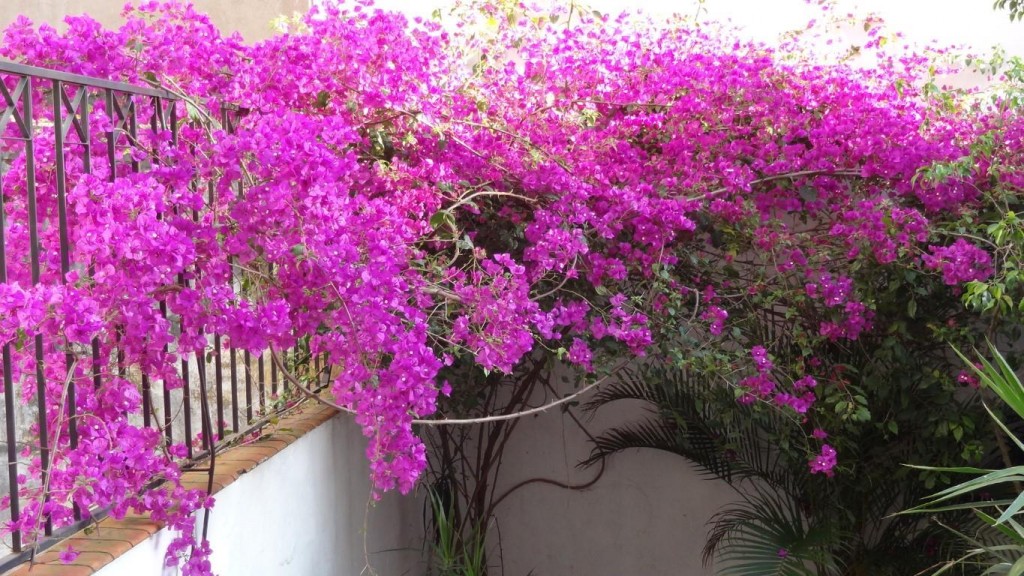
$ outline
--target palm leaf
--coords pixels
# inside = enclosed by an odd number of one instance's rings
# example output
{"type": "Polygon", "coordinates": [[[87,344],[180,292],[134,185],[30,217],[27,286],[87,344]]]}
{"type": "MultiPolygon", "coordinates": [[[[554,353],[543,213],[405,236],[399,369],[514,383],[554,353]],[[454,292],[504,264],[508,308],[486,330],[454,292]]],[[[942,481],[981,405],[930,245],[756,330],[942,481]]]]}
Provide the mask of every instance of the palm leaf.
{"type": "Polygon", "coordinates": [[[682,430],[674,424],[657,417],[653,417],[609,429],[596,436],[591,454],[579,465],[590,466],[616,453],[631,449],[652,449],[664,451],[682,456],[695,463],[703,473],[728,481],[732,480],[733,468],[721,446],[703,430],[694,426],[682,430]]]}
{"type": "MultiPolygon", "coordinates": [[[[682,456],[698,466],[703,472],[731,483],[755,477],[776,486],[792,486],[793,480],[788,471],[779,465],[777,450],[767,442],[764,426],[755,424],[756,419],[742,414],[738,420],[743,424],[730,426],[721,423],[701,399],[701,387],[684,372],[650,366],[642,371],[632,371],[602,390],[587,406],[592,412],[611,403],[626,400],[647,402],[655,413],[644,419],[606,430],[595,438],[593,451],[580,466],[588,466],[621,451],[642,448],[662,450],[682,456]]],[[[774,430],[784,429],[773,415],[763,415],[774,430]]]]}
{"type": "Polygon", "coordinates": [[[833,525],[827,521],[816,524],[811,523],[791,496],[770,486],[752,483],[741,491],[742,499],[716,513],[711,520],[712,527],[701,557],[707,566],[713,559],[720,564],[715,573],[725,576],[812,576],[841,573],[841,566],[834,553],[839,534],[833,525]]]}
{"type": "Polygon", "coordinates": [[[954,346],[954,351],[976,375],[984,386],[997,394],[1004,403],[1017,413],[1020,418],[1024,419],[1024,387],[1003,356],[990,341],[988,345],[994,361],[990,361],[981,354],[975,351],[981,367],[977,366],[958,350],[954,346]]]}
{"type": "Polygon", "coordinates": [[[664,389],[658,386],[652,386],[633,371],[624,370],[620,379],[601,387],[594,393],[591,400],[583,405],[586,411],[592,413],[605,405],[622,400],[639,400],[659,405],[667,400],[664,389]]]}

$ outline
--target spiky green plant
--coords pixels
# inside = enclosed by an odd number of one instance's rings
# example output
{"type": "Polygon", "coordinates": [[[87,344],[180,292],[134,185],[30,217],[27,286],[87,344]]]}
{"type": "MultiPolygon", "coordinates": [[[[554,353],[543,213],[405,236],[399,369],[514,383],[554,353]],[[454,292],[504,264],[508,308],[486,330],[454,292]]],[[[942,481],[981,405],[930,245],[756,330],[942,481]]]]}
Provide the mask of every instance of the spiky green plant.
{"type": "MultiPolygon", "coordinates": [[[[1024,576],[1024,528],[1017,520],[1024,509],[1024,490],[1020,487],[1024,479],[1024,466],[1009,466],[999,469],[985,469],[969,467],[936,467],[909,465],[913,468],[959,475],[972,475],[970,479],[925,497],[923,503],[907,510],[903,514],[948,512],[965,510],[972,512],[977,520],[970,531],[939,524],[962,539],[965,549],[961,555],[937,566],[932,576],[938,576],[956,569],[973,569],[987,576],[1024,576]]],[[[989,343],[992,361],[977,353],[980,362],[976,365],[958,350],[954,350],[977,377],[982,386],[993,393],[1020,418],[1024,420],[1024,385],[996,347],[989,343]]],[[[1010,440],[1024,454],[1024,443],[985,402],[985,408],[1001,434],[1010,440]]]]}

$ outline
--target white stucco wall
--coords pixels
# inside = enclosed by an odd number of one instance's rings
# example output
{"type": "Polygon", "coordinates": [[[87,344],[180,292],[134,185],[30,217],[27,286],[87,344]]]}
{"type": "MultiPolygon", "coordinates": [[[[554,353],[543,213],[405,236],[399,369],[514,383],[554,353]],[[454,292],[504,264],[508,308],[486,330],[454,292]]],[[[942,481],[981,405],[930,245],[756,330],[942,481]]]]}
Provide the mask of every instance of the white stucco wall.
{"type": "MultiPolygon", "coordinates": [[[[391,494],[367,508],[370,498],[369,473],[364,454],[365,440],[349,415],[339,415],[301,438],[218,493],[211,517],[209,537],[213,550],[212,561],[214,572],[220,576],[393,576],[423,574],[420,549],[422,544],[422,500],[391,494]]],[[[97,572],[99,576],[166,576],[177,572],[163,567],[163,555],[173,536],[165,529],[97,572]]]]}
{"type": "MultiPolygon", "coordinates": [[[[214,573],[222,576],[427,576],[423,551],[423,498],[390,493],[367,510],[370,494],[363,436],[348,415],[339,415],[306,435],[217,494],[209,529],[214,573]]],[[[492,541],[489,553],[496,576],[703,576],[710,573],[699,562],[708,518],[733,495],[723,483],[704,479],[681,457],[654,451],[632,451],[613,457],[599,482],[591,489],[575,493],[546,484],[532,484],[511,494],[496,510],[501,539],[492,541]]],[[[587,439],[567,415],[554,411],[523,421],[506,450],[499,492],[527,478],[544,477],[579,484],[592,478],[597,469],[578,470],[575,465],[591,450],[587,439]]],[[[163,566],[163,556],[173,536],[165,529],[98,572],[98,576],[171,576],[178,573],[163,566]]],[[[605,410],[585,425],[593,433],[641,414],[639,406],[623,406],[605,410]]]]}
{"type": "MultiPolygon", "coordinates": [[[[609,458],[604,474],[592,488],[575,492],[544,483],[533,483],[517,490],[497,507],[496,514],[501,542],[492,544],[492,559],[500,551],[503,570],[495,572],[500,576],[700,576],[713,574],[700,564],[708,518],[735,495],[724,482],[703,478],[692,465],[678,455],[652,450],[631,450],[609,458]]],[[[575,466],[589,454],[592,445],[572,419],[557,409],[522,422],[505,449],[498,493],[528,478],[545,477],[569,484],[584,484],[598,473],[598,467],[582,470],[575,466]]],[[[643,405],[622,403],[602,408],[591,421],[574,409],[591,435],[643,415],[643,405]]]]}

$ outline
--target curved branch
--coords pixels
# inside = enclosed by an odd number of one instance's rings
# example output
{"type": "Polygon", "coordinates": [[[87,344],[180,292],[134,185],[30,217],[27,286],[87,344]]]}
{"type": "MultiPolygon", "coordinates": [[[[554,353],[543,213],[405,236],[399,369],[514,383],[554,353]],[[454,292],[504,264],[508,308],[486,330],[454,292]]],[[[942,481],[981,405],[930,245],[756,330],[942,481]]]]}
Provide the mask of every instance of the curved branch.
{"type": "Polygon", "coordinates": [[[522,200],[528,203],[536,204],[540,201],[538,199],[511,192],[498,191],[494,190],[488,190],[486,191],[478,191],[461,198],[459,198],[457,202],[448,208],[448,210],[452,210],[470,202],[474,198],[482,196],[487,196],[510,197],[522,200]]]}
{"type": "MultiPolygon", "coordinates": [[[[818,170],[807,170],[773,175],[753,180],[749,182],[749,186],[782,179],[790,179],[808,176],[826,176],[849,177],[862,177],[862,173],[860,170],[846,169],[838,169],[834,170],[826,169],[818,170]]],[[[717,189],[690,199],[698,201],[708,199],[727,192],[734,189],[731,187],[722,187],[717,189]]]]}
{"type": "MultiPolygon", "coordinates": [[[[499,504],[514,492],[528,485],[538,483],[552,485],[566,490],[579,491],[585,490],[593,486],[602,478],[606,468],[606,463],[603,457],[600,461],[600,468],[593,478],[581,484],[572,484],[553,479],[541,477],[530,478],[522,481],[514,485],[508,489],[493,501],[490,507],[490,513],[492,514],[499,504]]],[[[566,412],[579,428],[591,441],[596,442],[596,439],[570,410],[566,410],[566,412]]]]}
{"type": "MultiPolygon", "coordinates": [[[[606,375],[585,386],[572,394],[537,407],[513,413],[475,418],[453,419],[413,419],[412,424],[433,426],[450,425],[470,425],[511,420],[544,412],[560,405],[565,404],[595,389],[606,381],[627,365],[629,361],[623,361],[617,365],[606,375]]],[[[353,414],[357,413],[354,409],[340,405],[313,392],[304,386],[282,363],[275,349],[270,349],[272,360],[287,380],[301,392],[308,397],[342,412],[353,414]]]]}

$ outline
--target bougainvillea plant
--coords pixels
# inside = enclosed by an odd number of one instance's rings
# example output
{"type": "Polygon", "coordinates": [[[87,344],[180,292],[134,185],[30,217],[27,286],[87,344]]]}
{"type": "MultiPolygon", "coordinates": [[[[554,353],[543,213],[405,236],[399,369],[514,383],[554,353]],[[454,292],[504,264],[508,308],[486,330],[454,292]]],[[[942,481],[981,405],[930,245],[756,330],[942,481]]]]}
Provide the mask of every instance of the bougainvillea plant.
{"type": "MultiPolygon", "coordinates": [[[[188,574],[209,574],[209,545],[194,538],[192,512],[211,504],[203,493],[178,486],[180,448],[164,445],[160,431],[139,426],[140,389],[124,370],[175,384],[179,358],[205,353],[212,333],[253,352],[303,344],[331,358],[335,400],[353,410],[367,437],[372,479],[377,491],[412,489],[425,466],[425,447],[414,433],[414,421],[432,416],[446,366],[472,361],[483,371],[511,372],[528,353],[549,353],[596,377],[626,357],[646,356],[704,370],[739,401],[784,411],[806,429],[807,472],[830,476],[844,456],[819,429],[837,414],[856,419],[868,408],[844,387],[841,368],[818,358],[815,351],[855,343],[879,324],[869,282],[853,281],[856,270],[899,265],[953,286],[988,279],[995,267],[985,246],[943,233],[992,187],[1020,189],[1022,173],[1011,161],[1024,149],[1016,116],[995,108],[1004,131],[991,132],[988,107],[970,107],[928,92],[929,58],[881,53],[874,68],[817,63],[795,48],[772,49],[698,27],[504,3],[461,8],[452,27],[377,11],[363,3],[315,10],[281,34],[253,46],[223,34],[187,4],[149,3],[126,9],[124,26],[110,31],[87,17],[69,19],[63,32],[19,19],[4,32],[0,58],[139,85],[155,84],[180,94],[178,134],[147,134],[133,154],[148,170],[84,174],[82,147],[68,147],[69,187],[67,213],[74,266],[63,275],[58,252],[44,249],[38,283],[26,257],[11,258],[0,294],[0,342],[11,344],[15,383],[44,372],[52,470],[44,490],[25,483],[27,504],[14,528],[36,535],[45,516],[58,525],[70,522],[72,507],[147,512],[182,531],[168,557],[188,574]],[[776,365],[779,344],[745,329],[740,319],[752,305],[785,315],[803,361],[776,365]],[[1000,158],[998,173],[969,167],[948,178],[918,178],[922,171],[979,153],[973,142],[982,135],[1002,137],[989,150],[1000,158]],[[94,389],[90,345],[95,337],[111,366],[102,386],[94,389]],[[67,388],[74,387],[79,440],[73,449],[68,436],[67,388]],[[231,133],[214,121],[227,104],[246,110],[231,133]],[[32,342],[45,334],[45,363],[36,367],[32,342]],[[160,490],[145,490],[155,478],[168,480],[160,490]]],[[[8,254],[30,254],[24,155],[5,142],[4,213],[8,254]]],[[[39,222],[52,222],[57,212],[53,142],[39,141],[36,149],[39,222]]],[[[97,105],[90,113],[97,137],[112,122],[97,105]]],[[[39,228],[42,247],[58,246],[56,226],[39,228]]],[[[38,456],[27,450],[28,475],[40,474],[38,456]]],[[[35,401],[33,386],[20,386],[27,404],[35,401]]]]}

